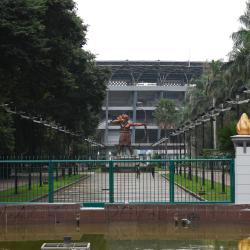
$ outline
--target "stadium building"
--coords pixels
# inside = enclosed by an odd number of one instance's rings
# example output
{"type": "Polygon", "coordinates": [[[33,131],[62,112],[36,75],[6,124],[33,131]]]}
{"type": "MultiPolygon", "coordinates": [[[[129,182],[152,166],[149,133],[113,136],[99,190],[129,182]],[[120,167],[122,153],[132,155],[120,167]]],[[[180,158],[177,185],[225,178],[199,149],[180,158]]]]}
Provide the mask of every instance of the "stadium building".
{"type": "Polygon", "coordinates": [[[191,78],[202,74],[205,62],[188,62],[166,61],[97,61],[97,65],[102,68],[105,67],[111,70],[111,75],[107,88],[106,98],[102,108],[101,121],[98,127],[100,140],[104,144],[110,148],[118,144],[119,136],[119,126],[111,125],[110,121],[122,113],[127,113],[133,122],[147,122],[147,132],[146,134],[143,127],[133,127],[131,136],[132,146],[135,148],[142,148],[147,149],[156,141],[160,139],[163,135],[154,118],[153,114],[156,105],[160,98],[166,98],[174,100],[177,106],[181,107],[183,103],[191,78]]]}

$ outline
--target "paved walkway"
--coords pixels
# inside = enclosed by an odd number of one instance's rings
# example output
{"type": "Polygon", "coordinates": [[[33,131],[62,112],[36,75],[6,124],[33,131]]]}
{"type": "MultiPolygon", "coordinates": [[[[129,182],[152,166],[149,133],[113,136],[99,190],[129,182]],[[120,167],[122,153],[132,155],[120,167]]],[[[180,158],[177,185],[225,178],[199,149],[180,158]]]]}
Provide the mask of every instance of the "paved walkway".
{"type": "MultiPolygon", "coordinates": [[[[135,173],[114,173],[114,202],[119,203],[128,203],[141,202],[145,203],[150,202],[169,202],[169,182],[158,173],[156,171],[154,178],[150,172],[143,172],[139,174],[135,173]]],[[[54,202],[109,202],[109,173],[99,173],[89,172],[89,177],[59,191],[55,192],[54,197],[54,202]]],[[[197,199],[179,187],[175,186],[175,201],[183,201],[187,202],[192,201],[197,201],[197,199]]]]}

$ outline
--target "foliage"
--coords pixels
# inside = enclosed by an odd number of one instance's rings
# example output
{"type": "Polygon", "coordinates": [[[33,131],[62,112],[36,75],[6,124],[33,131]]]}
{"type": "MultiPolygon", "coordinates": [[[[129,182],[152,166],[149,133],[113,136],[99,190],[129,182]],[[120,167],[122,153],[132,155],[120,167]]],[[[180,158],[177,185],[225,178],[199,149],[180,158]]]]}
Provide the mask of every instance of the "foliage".
{"type": "Polygon", "coordinates": [[[0,148],[3,153],[4,154],[8,154],[12,152],[14,148],[15,144],[14,135],[13,121],[11,117],[11,116],[4,112],[0,111],[0,148]]]}
{"type": "Polygon", "coordinates": [[[186,96],[184,120],[190,119],[194,119],[203,113],[212,106],[221,102],[228,97],[226,94],[227,93],[223,78],[222,69],[223,64],[221,60],[216,61],[212,60],[212,62],[206,64],[203,74],[200,77],[191,79],[189,88],[186,96]]]}
{"type": "Polygon", "coordinates": [[[152,158],[153,159],[161,159],[162,158],[160,154],[158,153],[153,153],[152,158]]]}
{"type": "Polygon", "coordinates": [[[233,143],[231,139],[231,135],[232,136],[237,134],[236,127],[237,122],[236,121],[232,121],[224,126],[224,127],[220,129],[218,133],[219,145],[220,150],[231,153],[234,152],[234,147],[233,143]]]}
{"type": "MultiPolygon", "coordinates": [[[[43,198],[47,196],[49,191],[49,184],[47,183],[42,185],[41,187],[39,183],[32,183],[30,190],[28,184],[18,186],[18,192],[19,193],[15,194],[15,188],[13,187],[0,191],[0,198],[1,202],[28,202],[32,201],[37,200],[40,198],[43,198]]],[[[77,182],[82,178],[88,178],[88,176],[78,175],[72,175],[70,176],[65,176],[65,177],[58,180],[55,179],[53,180],[54,192],[66,186],[71,185],[72,185],[77,182]]]]}
{"type": "MultiPolygon", "coordinates": [[[[14,1],[10,0],[2,0],[0,3],[0,52],[1,56],[0,63],[0,87],[3,91],[1,94],[5,102],[11,103],[12,107],[57,122],[66,126],[70,129],[79,132],[85,137],[93,134],[98,123],[98,115],[101,109],[101,105],[105,96],[106,83],[109,73],[105,70],[101,70],[96,67],[94,56],[82,48],[86,43],[86,36],[87,28],[76,14],[75,3],[71,0],[18,0],[14,1]]],[[[16,127],[19,126],[17,134],[22,133],[22,129],[33,130],[38,130],[33,124],[21,121],[17,121],[16,127]]],[[[34,139],[28,137],[25,143],[30,145],[27,149],[33,148],[33,151],[38,151],[37,146],[34,139]]],[[[48,133],[43,129],[37,137],[42,138],[48,133]]],[[[17,149],[22,146],[17,145],[17,149]]]]}
{"type": "Polygon", "coordinates": [[[202,150],[202,157],[205,158],[232,158],[233,156],[232,152],[228,152],[218,149],[214,149],[206,148],[202,150]]]}
{"type": "MultiPolygon", "coordinates": [[[[226,193],[222,192],[222,185],[220,182],[216,181],[213,182],[214,188],[212,188],[212,181],[209,179],[205,178],[204,184],[202,178],[199,176],[193,176],[190,181],[190,179],[184,177],[184,175],[179,175],[175,174],[174,177],[174,181],[180,186],[192,193],[193,193],[202,198],[203,201],[213,201],[226,202],[230,202],[232,198],[230,192],[230,186],[226,185],[225,186],[225,192],[226,193]],[[195,180],[197,177],[197,183],[195,180]]],[[[165,176],[168,180],[170,176],[171,175],[167,174],[166,175],[162,175],[165,176]]]]}
{"type": "Polygon", "coordinates": [[[242,26],[238,31],[233,33],[232,37],[234,44],[232,52],[230,54],[230,60],[226,67],[226,71],[227,81],[233,91],[237,91],[237,87],[238,88],[243,85],[250,86],[250,74],[249,76],[250,64],[250,3],[248,0],[246,3],[246,10],[244,14],[240,16],[239,20],[242,26]]]}
{"type": "Polygon", "coordinates": [[[191,80],[189,89],[187,91],[185,103],[184,113],[183,118],[184,121],[189,119],[193,119],[199,114],[203,112],[209,105],[209,98],[206,94],[206,90],[207,76],[204,72],[204,74],[197,78],[195,78],[191,80]]]}
{"type": "Polygon", "coordinates": [[[153,114],[154,118],[155,118],[157,123],[161,129],[164,129],[165,133],[165,137],[166,135],[166,130],[169,129],[173,128],[175,125],[177,117],[177,112],[175,103],[170,99],[163,98],[162,97],[156,105],[156,108],[153,114]]]}
{"type": "MultiPolygon", "coordinates": [[[[240,29],[232,34],[233,44],[234,42],[233,48],[230,54],[229,61],[225,63],[219,60],[215,61],[213,60],[205,65],[203,73],[199,78],[191,79],[189,88],[187,92],[183,117],[183,121],[192,120],[203,119],[205,113],[206,115],[205,119],[209,122],[209,114],[220,112],[220,109],[226,109],[230,99],[235,100],[238,96],[238,100],[247,99],[250,97],[242,94],[244,88],[250,89],[250,1],[247,1],[245,13],[239,19],[242,26],[240,29]],[[214,106],[216,110],[212,111],[214,106]]],[[[234,151],[230,136],[236,134],[235,129],[235,123],[230,121],[234,120],[237,115],[237,109],[241,112],[248,112],[250,105],[243,101],[242,104],[237,107],[236,105],[232,105],[231,110],[222,113],[215,118],[217,121],[217,127],[223,126],[222,130],[217,130],[217,134],[219,142],[219,148],[208,152],[206,149],[203,149],[203,155],[209,154],[210,157],[226,155],[232,156],[234,151]]],[[[202,133],[198,133],[198,143],[201,139],[202,133]]],[[[206,128],[210,128],[209,124],[206,128]]],[[[205,138],[207,133],[205,132],[205,138]]]]}

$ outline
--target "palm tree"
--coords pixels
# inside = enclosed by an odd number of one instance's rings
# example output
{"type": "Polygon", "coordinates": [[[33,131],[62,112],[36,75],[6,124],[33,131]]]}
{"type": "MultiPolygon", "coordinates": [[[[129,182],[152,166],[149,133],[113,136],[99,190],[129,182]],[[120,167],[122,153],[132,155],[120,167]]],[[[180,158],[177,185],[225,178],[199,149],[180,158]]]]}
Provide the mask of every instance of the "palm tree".
{"type": "Polygon", "coordinates": [[[239,20],[242,25],[239,31],[232,33],[232,37],[234,44],[232,52],[230,54],[230,62],[228,63],[227,72],[231,77],[227,79],[230,83],[231,87],[231,92],[232,94],[237,90],[239,86],[243,85],[250,85],[250,0],[246,4],[246,10],[244,14],[240,16],[239,20]],[[231,74],[229,73],[231,70],[231,74]]]}
{"type": "Polygon", "coordinates": [[[249,0],[246,4],[246,9],[245,13],[241,16],[240,16],[239,20],[242,25],[242,26],[239,31],[233,33],[232,36],[234,43],[233,51],[231,52],[231,56],[232,58],[237,57],[238,53],[240,50],[241,49],[245,49],[243,48],[249,49],[250,44],[250,32],[249,34],[250,26],[250,2],[249,0]]]}
{"type": "Polygon", "coordinates": [[[167,129],[171,129],[175,126],[177,118],[177,112],[175,103],[170,99],[162,98],[161,98],[158,103],[157,102],[156,108],[153,114],[154,118],[155,118],[158,125],[161,129],[164,129],[164,135],[166,138],[167,134],[167,129]]]}
{"type": "Polygon", "coordinates": [[[223,72],[222,70],[223,62],[219,60],[216,61],[212,60],[212,61],[210,64],[208,75],[208,80],[206,84],[206,90],[205,90],[207,95],[211,101],[212,104],[219,103],[223,100],[227,98],[225,95],[227,87],[223,78],[223,72]]]}
{"type": "Polygon", "coordinates": [[[188,119],[193,119],[199,115],[199,114],[203,113],[205,109],[209,106],[209,99],[207,96],[205,87],[207,82],[208,77],[207,74],[204,74],[198,78],[190,80],[190,85],[193,86],[188,89],[186,96],[185,106],[185,110],[184,121],[188,119]]]}

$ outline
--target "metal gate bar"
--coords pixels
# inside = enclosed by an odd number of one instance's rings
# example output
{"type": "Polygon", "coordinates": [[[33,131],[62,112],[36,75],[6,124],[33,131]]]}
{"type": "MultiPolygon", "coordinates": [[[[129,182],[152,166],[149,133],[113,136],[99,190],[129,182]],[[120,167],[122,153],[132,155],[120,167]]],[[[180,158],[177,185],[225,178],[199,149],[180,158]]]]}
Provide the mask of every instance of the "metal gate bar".
{"type": "Polygon", "coordinates": [[[157,160],[0,160],[0,203],[31,203],[38,202],[51,203],[55,202],[62,203],[81,203],[85,205],[103,205],[109,203],[233,203],[235,198],[234,195],[234,160],[230,159],[159,159],[157,160]]]}

